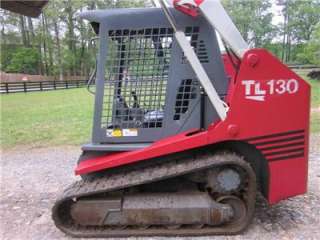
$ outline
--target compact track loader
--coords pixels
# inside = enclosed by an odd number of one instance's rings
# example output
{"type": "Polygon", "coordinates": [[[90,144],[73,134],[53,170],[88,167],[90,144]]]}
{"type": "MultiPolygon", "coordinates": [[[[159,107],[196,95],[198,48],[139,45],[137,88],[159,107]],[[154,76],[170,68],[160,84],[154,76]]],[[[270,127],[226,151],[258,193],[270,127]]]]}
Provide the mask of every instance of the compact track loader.
{"type": "Polygon", "coordinates": [[[253,216],[257,190],[272,204],[286,198],[305,193],[307,183],[310,94],[310,86],[265,49],[250,49],[218,0],[174,0],[171,8],[161,1],[162,8],[94,10],[82,13],[81,17],[90,21],[94,30],[99,37],[99,53],[97,59],[95,105],[92,143],[84,145],[75,172],[83,179],[68,187],[53,206],[53,220],[58,228],[69,235],[80,237],[171,236],[186,236],[239,233],[247,227],[253,216]],[[227,52],[221,53],[216,33],[220,36],[227,52]]]}

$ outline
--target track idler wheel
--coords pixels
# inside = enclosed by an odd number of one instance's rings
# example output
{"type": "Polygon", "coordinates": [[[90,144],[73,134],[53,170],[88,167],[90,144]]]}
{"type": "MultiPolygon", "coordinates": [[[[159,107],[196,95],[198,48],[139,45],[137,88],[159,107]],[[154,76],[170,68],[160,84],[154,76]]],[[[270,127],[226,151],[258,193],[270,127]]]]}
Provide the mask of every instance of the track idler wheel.
{"type": "Polygon", "coordinates": [[[239,198],[235,196],[231,195],[227,195],[225,196],[219,197],[217,200],[218,203],[226,204],[232,207],[233,211],[233,216],[229,224],[233,224],[236,225],[242,222],[246,219],[247,215],[247,209],[245,203],[239,198]]]}

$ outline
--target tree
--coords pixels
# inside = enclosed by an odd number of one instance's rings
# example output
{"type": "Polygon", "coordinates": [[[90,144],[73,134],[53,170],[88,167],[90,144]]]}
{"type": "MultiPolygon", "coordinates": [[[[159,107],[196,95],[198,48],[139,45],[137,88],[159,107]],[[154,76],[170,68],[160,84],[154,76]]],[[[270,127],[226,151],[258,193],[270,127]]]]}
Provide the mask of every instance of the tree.
{"type": "Polygon", "coordinates": [[[5,71],[10,72],[18,73],[35,74],[37,69],[39,58],[39,54],[37,49],[29,48],[23,48],[25,47],[17,49],[11,56],[11,59],[8,65],[6,66],[5,71]]]}
{"type": "Polygon", "coordinates": [[[25,21],[25,17],[21,15],[19,15],[19,25],[22,37],[23,44],[26,48],[27,47],[30,45],[28,40],[29,40],[27,35],[28,35],[27,33],[25,21]]]}
{"type": "Polygon", "coordinates": [[[299,42],[304,41],[309,41],[317,23],[320,21],[320,1],[318,0],[300,1],[302,0],[290,0],[289,5],[290,23],[289,28],[292,33],[291,35],[293,40],[295,40],[299,42]]]}
{"type": "Polygon", "coordinates": [[[275,34],[274,27],[271,22],[273,15],[271,12],[271,0],[223,0],[222,2],[226,9],[238,28],[245,40],[250,44],[255,47],[262,47],[270,42],[273,38],[275,34]]]}
{"type": "Polygon", "coordinates": [[[27,17],[28,23],[28,28],[29,36],[30,44],[33,45],[34,43],[35,35],[34,31],[33,22],[31,17],[27,17]]]}
{"type": "Polygon", "coordinates": [[[282,14],[284,18],[284,22],[280,26],[279,32],[282,36],[283,41],[282,46],[282,61],[288,62],[294,60],[299,53],[299,51],[292,51],[298,47],[302,52],[304,47],[304,46],[310,39],[312,33],[316,25],[320,20],[320,1],[318,0],[300,1],[302,0],[278,0],[277,4],[282,7],[282,14]]]}
{"type": "Polygon", "coordinates": [[[0,15],[1,27],[1,34],[0,43],[3,50],[1,61],[1,69],[12,72],[17,71],[30,72],[37,74],[56,75],[62,80],[64,75],[88,75],[90,70],[95,63],[96,53],[90,39],[96,36],[89,23],[78,18],[77,14],[82,11],[97,9],[115,8],[124,7],[138,7],[144,6],[146,1],[142,0],[133,1],[129,0],[85,0],[81,1],[75,0],[61,0],[59,1],[50,1],[39,18],[35,19],[28,18],[17,14],[2,10],[0,15]],[[32,72],[24,62],[27,53],[30,53],[31,63],[35,68],[32,72]],[[38,53],[37,56],[33,55],[37,49],[38,53]],[[18,61],[17,56],[23,57],[18,61]],[[38,60],[33,62],[34,57],[38,60]],[[38,62],[38,65],[33,65],[38,62]]]}
{"type": "Polygon", "coordinates": [[[57,11],[59,8],[60,10],[62,6],[62,2],[58,1],[54,1],[50,2],[50,7],[46,9],[46,14],[52,25],[49,25],[49,30],[53,25],[53,30],[54,34],[53,38],[54,38],[53,44],[55,47],[53,51],[54,53],[54,68],[53,73],[59,75],[59,80],[63,80],[63,67],[62,54],[61,37],[60,33],[61,25],[61,11],[57,11]]]}
{"type": "Polygon", "coordinates": [[[318,65],[320,68],[320,22],[319,22],[314,29],[311,35],[310,40],[307,45],[304,49],[304,51],[298,54],[298,58],[300,62],[305,63],[309,63],[318,65]]]}

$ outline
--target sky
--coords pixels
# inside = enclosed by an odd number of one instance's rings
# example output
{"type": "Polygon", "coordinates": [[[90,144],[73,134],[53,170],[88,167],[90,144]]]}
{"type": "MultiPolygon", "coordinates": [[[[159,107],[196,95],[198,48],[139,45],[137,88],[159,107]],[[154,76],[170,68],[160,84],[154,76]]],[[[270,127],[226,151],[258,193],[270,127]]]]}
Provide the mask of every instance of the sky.
{"type": "Polygon", "coordinates": [[[274,16],[273,17],[272,23],[275,25],[276,25],[283,22],[283,16],[281,16],[281,11],[282,7],[277,5],[276,4],[276,0],[273,0],[272,3],[272,5],[271,10],[274,16]]]}

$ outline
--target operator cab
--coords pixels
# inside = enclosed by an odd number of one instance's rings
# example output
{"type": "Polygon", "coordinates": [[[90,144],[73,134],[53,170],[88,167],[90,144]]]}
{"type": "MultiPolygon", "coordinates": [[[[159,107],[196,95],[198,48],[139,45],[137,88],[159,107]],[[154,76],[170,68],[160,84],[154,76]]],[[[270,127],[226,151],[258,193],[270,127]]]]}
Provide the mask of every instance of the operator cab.
{"type": "MultiPolygon", "coordinates": [[[[94,30],[99,36],[99,52],[97,60],[96,86],[94,120],[92,144],[86,146],[105,146],[98,148],[106,150],[114,149],[116,144],[127,144],[131,146],[135,144],[144,143],[148,144],[165,137],[178,134],[189,130],[204,129],[211,123],[219,119],[215,110],[210,103],[177,41],[174,36],[174,32],[162,10],[158,8],[141,9],[118,9],[98,10],[82,13],[81,17],[90,21],[94,30]],[[113,148],[107,148],[112,144],[113,148]]],[[[203,17],[191,18],[174,9],[170,9],[175,18],[180,29],[184,29],[186,36],[222,100],[226,95],[228,84],[215,31],[203,17]]]]}

